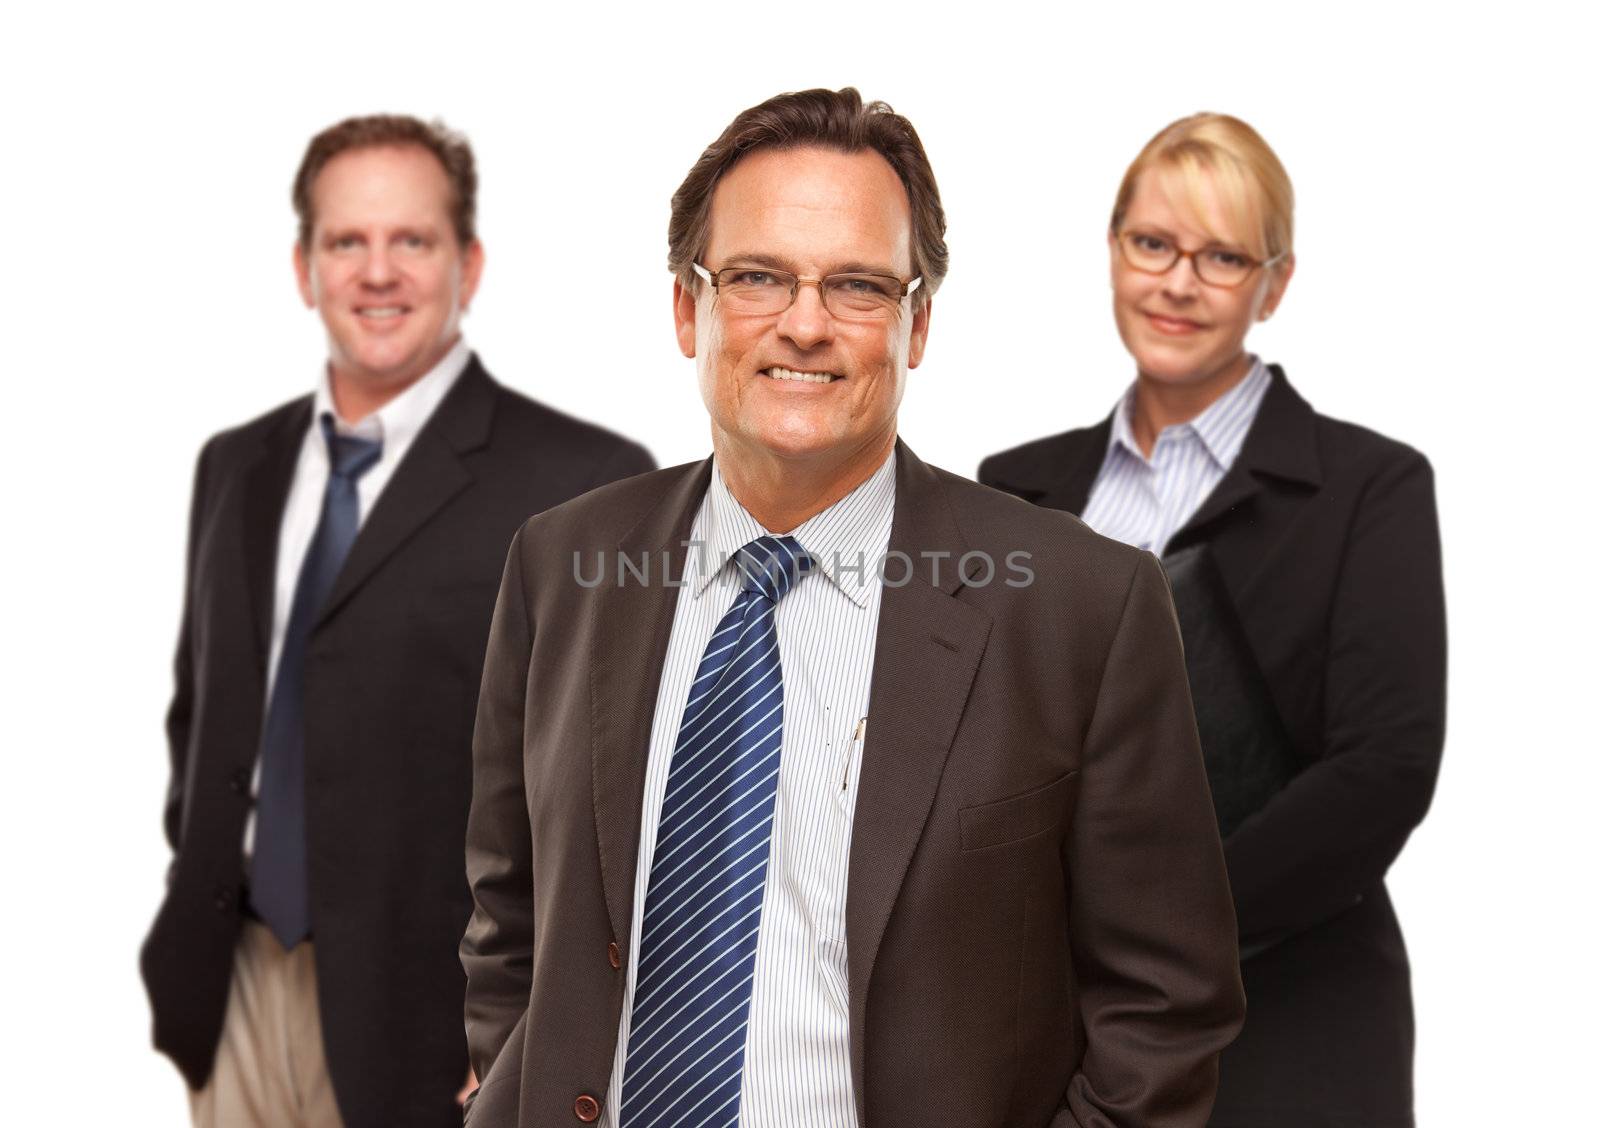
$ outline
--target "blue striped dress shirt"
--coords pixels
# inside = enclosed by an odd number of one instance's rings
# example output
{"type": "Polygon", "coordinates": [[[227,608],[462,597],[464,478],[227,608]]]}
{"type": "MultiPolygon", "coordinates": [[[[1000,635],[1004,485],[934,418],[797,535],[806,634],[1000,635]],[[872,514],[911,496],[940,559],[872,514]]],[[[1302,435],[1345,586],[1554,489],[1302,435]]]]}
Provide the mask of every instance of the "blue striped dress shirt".
{"type": "Polygon", "coordinates": [[[1231,467],[1254,420],[1272,379],[1261,359],[1254,357],[1246,377],[1190,421],[1162,429],[1147,459],[1135,440],[1132,423],[1135,390],[1131,387],[1114,410],[1107,450],[1081,518],[1095,531],[1160,556],[1173,535],[1184,526],[1231,467]]]}
{"type": "MultiPolygon", "coordinates": [[[[775,615],[785,695],[779,778],[747,1033],[740,1104],[742,1128],[853,1128],[856,1123],[850,1061],[845,914],[849,850],[875,649],[882,583],[878,568],[887,550],[893,517],[895,459],[892,455],[856,490],[790,532],[817,562],[813,572],[777,604],[775,615]]],[[[731,557],[744,545],[768,532],[731,496],[717,467],[695,520],[655,707],[647,766],[626,985],[618,1044],[601,1124],[614,1128],[619,1120],[642,919],[671,759],[694,674],[717,623],[733,603],[742,585],[731,557]]]]}

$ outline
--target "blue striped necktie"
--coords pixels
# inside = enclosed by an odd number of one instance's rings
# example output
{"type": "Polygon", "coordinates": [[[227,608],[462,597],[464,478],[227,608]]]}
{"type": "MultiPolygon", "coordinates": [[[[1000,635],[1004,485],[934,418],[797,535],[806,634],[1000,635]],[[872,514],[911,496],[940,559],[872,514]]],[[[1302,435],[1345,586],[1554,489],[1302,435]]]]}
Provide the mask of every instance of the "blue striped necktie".
{"type": "Polygon", "coordinates": [[[747,1024],[778,780],[782,737],[783,683],[774,615],[777,602],[805,575],[813,561],[792,537],[763,536],[741,548],[733,559],[744,579],[741,593],[716,628],[695,674],[670,765],[645,905],[620,1110],[623,1128],[737,1125],[747,1024]]]}
{"type": "Polygon", "coordinates": [[[310,933],[305,804],[304,693],[306,651],[312,626],[327,599],[359,528],[358,481],[381,457],[381,442],[336,434],[331,416],[324,413],[319,422],[329,452],[329,471],[319,520],[301,565],[282,642],[262,736],[255,833],[249,891],[251,906],[287,950],[293,948],[310,933]]]}

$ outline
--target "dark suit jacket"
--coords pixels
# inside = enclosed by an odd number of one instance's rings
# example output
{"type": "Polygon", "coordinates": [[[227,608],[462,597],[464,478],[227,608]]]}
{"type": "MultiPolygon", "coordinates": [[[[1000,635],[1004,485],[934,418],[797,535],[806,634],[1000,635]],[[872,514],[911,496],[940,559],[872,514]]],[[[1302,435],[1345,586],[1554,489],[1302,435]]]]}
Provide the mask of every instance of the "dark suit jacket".
{"type": "MultiPolygon", "coordinates": [[[[471,783],[470,736],[485,641],[506,546],[525,517],[591,488],[652,467],[644,449],[501,388],[474,358],[412,444],[361,529],[308,646],[306,700],[309,866],[316,961],[327,1061],[348,1128],[459,1124],[453,1098],[465,1077],[467,1054],[461,1023],[462,976],[456,950],[472,904],[461,862],[471,783]]],[[[172,772],[165,827],[175,853],[166,895],[141,955],[158,1048],[173,1058],[192,1087],[203,1086],[212,1068],[240,925],[241,841],[261,729],[279,524],[312,406],[307,396],[209,441],[201,453],[194,487],[183,620],[176,660],[176,691],[168,719],[172,772]]]]}
{"type": "MultiPolygon", "coordinates": [[[[1250,955],[1242,965],[1250,1017],[1238,1041],[1225,1053],[1214,1126],[1385,1127],[1411,1124],[1413,1029],[1407,958],[1382,878],[1430,803],[1442,748],[1445,698],[1445,632],[1439,545],[1431,469],[1421,453],[1365,429],[1316,415],[1275,366],[1271,385],[1234,466],[1167,548],[1168,555],[1206,544],[1299,764],[1291,782],[1224,842],[1242,946],[1250,955]]],[[[1109,422],[1043,439],[987,459],[979,479],[1044,506],[1081,513],[1104,456],[1111,428],[1109,422]]]]}
{"type": "MultiPolygon", "coordinates": [[[[1232,914],[1167,587],[1154,558],[1093,534],[1072,517],[1047,513],[924,464],[900,445],[891,549],[912,557],[912,578],[891,558],[884,589],[848,876],[847,915],[851,1057],[857,1113],[868,1127],[1201,1126],[1211,1106],[1216,1057],[1243,1017],[1232,914]],[[963,584],[955,565],[966,552],[987,552],[997,568],[990,583],[976,557],[963,584]],[[1032,583],[1011,587],[1007,555],[1026,552],[1032,583]]],[[[628,956],[610,961],[607,945],[627,945],[650,730],[678,590],[660,583],[663,551],[680,577],[684,542],[709,480],[710,462],[664,470],[604,489],[531,520],[514,541],[499,597],[479,703],[467,859],[476,905],[464,942],[469,1046],[484,1083],[468,1122],[480,1128],[568,1124],[580,1097],[605,1098],[616,1045],[628,956]],[[574,580],[574,550],[592,579],[595,553],[652,560],[652,581],[582,587],[574,580]]]]}

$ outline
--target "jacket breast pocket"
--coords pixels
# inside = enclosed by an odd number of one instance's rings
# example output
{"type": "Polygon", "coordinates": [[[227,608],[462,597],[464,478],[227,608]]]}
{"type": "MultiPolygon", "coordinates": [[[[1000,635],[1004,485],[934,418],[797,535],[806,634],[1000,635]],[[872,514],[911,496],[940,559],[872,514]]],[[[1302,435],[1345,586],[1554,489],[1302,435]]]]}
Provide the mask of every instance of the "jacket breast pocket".
{"type": "Polygon", "coordinates": [[[1060,825],[1069,807],[1076,785],[1077,771],[1072,771],[1040,787],[1016,796],[960,810],[961,847],[965,851],[974,851],[1024,840],[1054,829],[1060,825]]]}

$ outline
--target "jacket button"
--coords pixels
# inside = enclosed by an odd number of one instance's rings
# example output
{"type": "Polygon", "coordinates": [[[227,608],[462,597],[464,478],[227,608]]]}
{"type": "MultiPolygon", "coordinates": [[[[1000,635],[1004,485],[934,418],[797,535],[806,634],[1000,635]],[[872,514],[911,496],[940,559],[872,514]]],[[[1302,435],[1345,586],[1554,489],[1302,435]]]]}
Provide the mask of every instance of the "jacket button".
{"type": "Polygon", "coordinates": [[[226,886],[217,886],[214,898],[214,906],[219,913],[229,913],[235,908],[236,895],[235,891],[226,886]]]}
{"type": "Polygon", "coordinates": [[[621,953],[618,945],[614,940],[608,944],[607,955],[610,966],[615,970],[620,970],[622,966],[621,953]]]}
{"type": "Polygon", "coordinates": [[[581,1122],[591,1123],[598,1119],[600,1112],[600,1104],[594,1097],[588,1094],[582,1094],[574,1102],[574,1113],[581,1122]]]}
{"type": "Polygon", "coordinates": [[[230,790],[239,795],[246,795],[249,791],[252,772],[250,768],[242,767],[234,772],[229,782],[230,790]]]}

